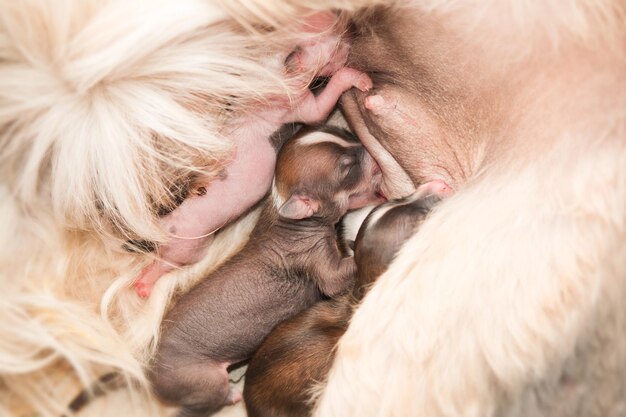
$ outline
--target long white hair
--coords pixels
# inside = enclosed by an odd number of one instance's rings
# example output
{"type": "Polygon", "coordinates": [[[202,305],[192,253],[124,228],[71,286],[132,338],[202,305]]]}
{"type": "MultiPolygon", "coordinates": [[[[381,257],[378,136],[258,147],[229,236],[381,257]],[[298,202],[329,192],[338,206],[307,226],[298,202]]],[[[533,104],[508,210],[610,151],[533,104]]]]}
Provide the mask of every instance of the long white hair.
{"type": "MultiPolygon", "coordinates": [[[[146,258],[121,249],[125,240],[138,238],[160,241],[164,236],[158,225],[158,209],[173,206],[182,181],[194,175],[214,176],[228,161],[233,147],[232,139],[224,136],[225,128],[272,96],[297,94],[295,84],[284,78],[281,61],[308,34],[294,29],[313,9],[352,9],[374,1],[315,1],[250,1],[170,0],[158,1],[92,0],[0,0],[0,228],[0,290],[0,414],[21,415],[35,410],[44,416],[61,414],[74,394],[112,367],[140,384],[128,386],[131,391],[147,386],[141,372],[158,334],[160,320],[175,289],[183,290],[241,246],[259,214],[255,212],[223,231],[201,264],[167,277],[147,302],[138,299],[128,286],[146,258]]],[[[316,67],[304,76],[313,77],[316,67]]]]}

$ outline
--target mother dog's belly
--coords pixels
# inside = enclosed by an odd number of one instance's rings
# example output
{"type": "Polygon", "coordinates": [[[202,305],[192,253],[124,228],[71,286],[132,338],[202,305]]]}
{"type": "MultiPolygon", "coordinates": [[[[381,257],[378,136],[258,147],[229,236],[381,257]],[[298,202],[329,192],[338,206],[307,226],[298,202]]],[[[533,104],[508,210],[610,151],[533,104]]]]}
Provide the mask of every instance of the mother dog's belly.
{"type": "Polygon", "coordinates": [[[384,177],[383,191],[388,198],[397,198],[411,193],[421,184],[435,180],[441,180],[455,188],[455,185],[464,179],[464,175],[457,176],[451,166],[455,165],[453,151],[447,144],[446,134],[437,121],[425,108],[411,91],[383,85],[376,86],[369,94],[351,92],[343,96],[342,103],[344,114],[352,128],[380,166],[384,177]]]}

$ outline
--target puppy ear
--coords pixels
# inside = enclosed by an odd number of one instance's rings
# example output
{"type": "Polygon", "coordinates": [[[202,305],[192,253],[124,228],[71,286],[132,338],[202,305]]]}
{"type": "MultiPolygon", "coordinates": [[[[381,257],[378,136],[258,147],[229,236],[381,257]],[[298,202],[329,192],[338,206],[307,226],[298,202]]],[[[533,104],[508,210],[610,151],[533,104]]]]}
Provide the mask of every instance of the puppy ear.
{"type": "Polygon", "coordinates": [[[319,210],[320,202],[307,196],[299,195],[292,195],[278,210],[280,216],[286,218],[297,220],[310,217],[319,210]]]}

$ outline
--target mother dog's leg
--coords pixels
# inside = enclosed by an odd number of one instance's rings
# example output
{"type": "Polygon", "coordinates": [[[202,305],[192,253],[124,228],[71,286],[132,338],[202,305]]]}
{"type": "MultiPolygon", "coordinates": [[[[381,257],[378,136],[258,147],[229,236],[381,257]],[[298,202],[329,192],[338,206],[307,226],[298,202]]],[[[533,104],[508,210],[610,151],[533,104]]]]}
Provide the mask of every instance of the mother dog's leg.
{"type": "MultiPolygon", "coordinates": [[[[626,294],[626,282],[618,274],[626,270],[625,229],[626,180],[622,167],[626,166],[626,145],[617,140],[608,140],[582,152],[573,144],[565,144],[523,169],[502,167],[497,175],[486,177],[444,202],[423,225],[420,231],[403,249],[396,261],[367,296],[338,347],[337,359],[318,404],[315,416],[470,416],[511,415],[515,399],[552,372],[558,373],[586,333],[596,312],[603,310],[620,322],[625,313],[618,305],[605,305],[607,292],[626,294]]],[[[605,408],[602,415],[613,415],[605,408]]]]}

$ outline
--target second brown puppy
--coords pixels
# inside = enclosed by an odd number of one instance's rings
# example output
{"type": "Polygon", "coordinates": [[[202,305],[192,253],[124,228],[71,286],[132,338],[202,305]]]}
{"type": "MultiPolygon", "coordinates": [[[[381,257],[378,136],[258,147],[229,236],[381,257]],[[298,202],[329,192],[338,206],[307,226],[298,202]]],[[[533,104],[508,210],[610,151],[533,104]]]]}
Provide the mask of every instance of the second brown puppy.
{"type": "Polygon", "coordinates": [[[359,230],[354,246],[355,260],[357,267],[357,277],[352,292],[338,298],[320,302],[309,309],[275,327],[256,352],[249,364],[243,393],[248,417],[301,417],[311,415],[313,406],[311,396],[317,383],[326,379],[334,357],[334,349],[339,339],[347,329],[354,307],[375,281],[386,269],[403,243],[413,234],[439,199],[430,186],[417,191],[413,196],[399,200],[390,201],[377,207],[367,216],[359,230]]]}

